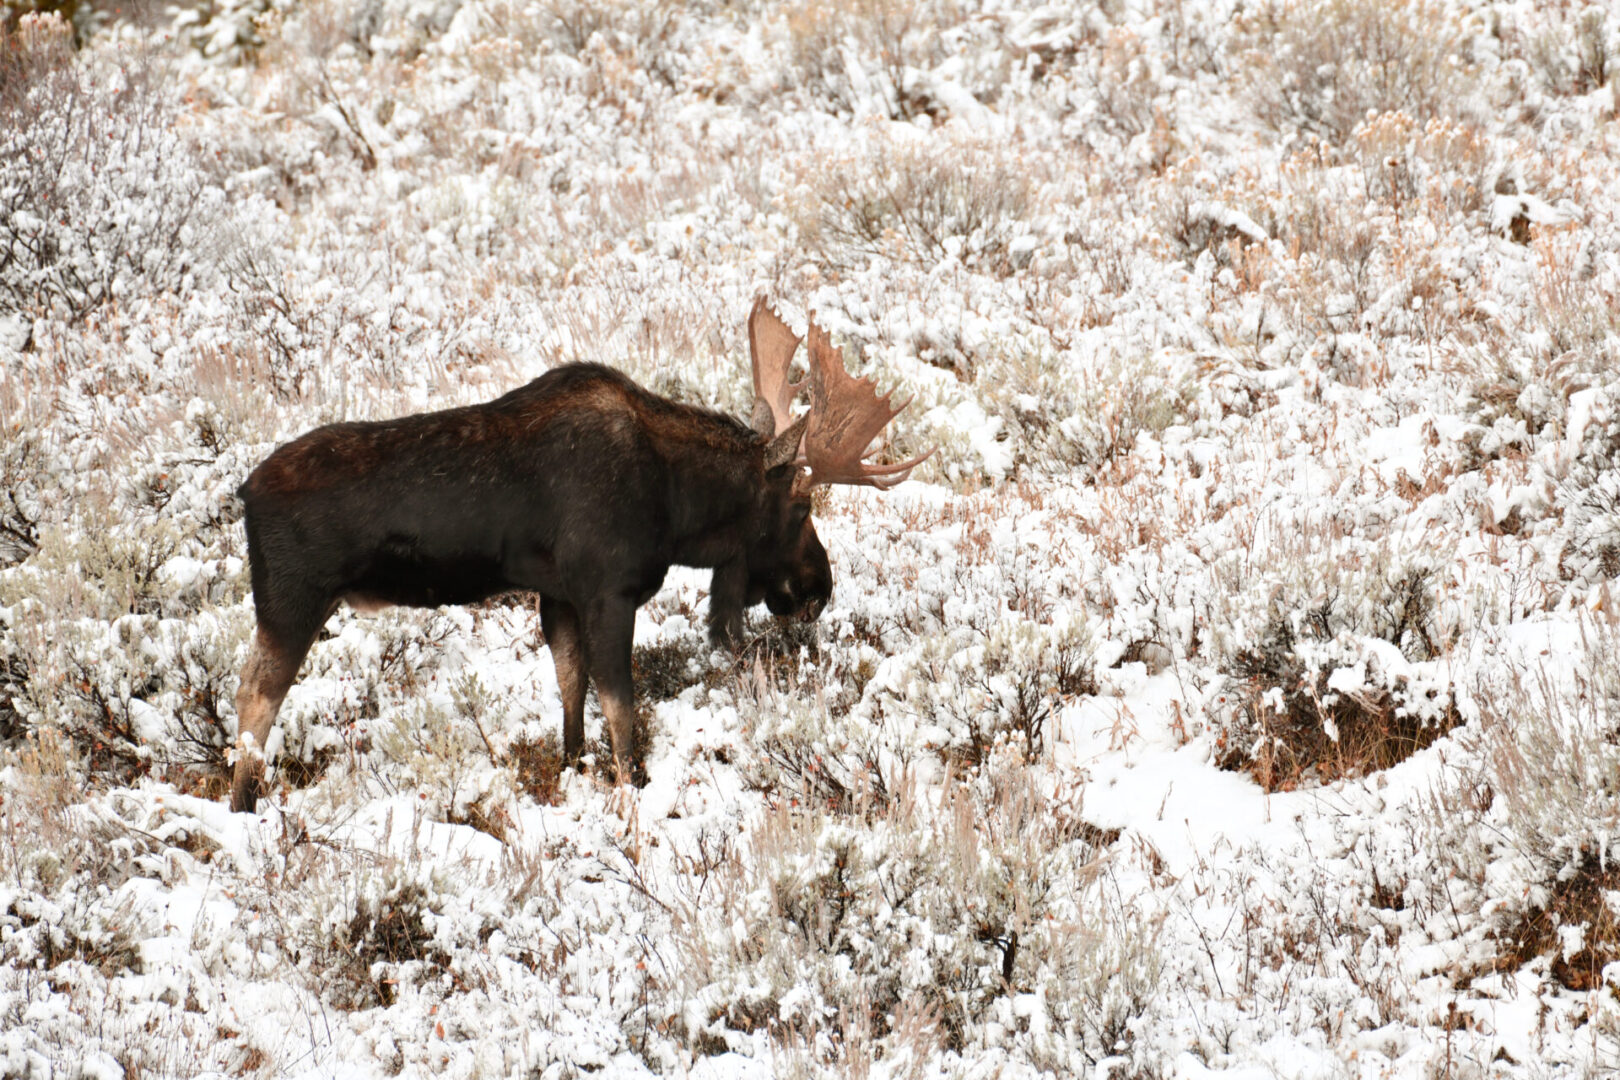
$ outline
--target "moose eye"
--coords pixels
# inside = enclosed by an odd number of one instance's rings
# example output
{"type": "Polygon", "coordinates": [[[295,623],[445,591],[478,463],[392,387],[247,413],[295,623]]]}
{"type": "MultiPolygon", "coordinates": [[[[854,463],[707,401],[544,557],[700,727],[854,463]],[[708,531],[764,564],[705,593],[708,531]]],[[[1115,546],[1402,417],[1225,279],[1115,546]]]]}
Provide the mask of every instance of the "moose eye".
{"type": "Polygon", "coordinates": [[[791,527],[798,528],[810,517],[811,507],[808,503],[794,503],[790,509],[789,520],[791,527]]]}

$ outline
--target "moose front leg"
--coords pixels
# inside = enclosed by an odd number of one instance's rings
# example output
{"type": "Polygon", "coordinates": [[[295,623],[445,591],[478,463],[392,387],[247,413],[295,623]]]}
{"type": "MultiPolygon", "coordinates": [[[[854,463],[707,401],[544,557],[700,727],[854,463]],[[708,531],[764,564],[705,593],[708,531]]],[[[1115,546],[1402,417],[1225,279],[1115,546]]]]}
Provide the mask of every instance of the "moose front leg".
{"type": "Polygon", "coordinates": [[[708,619],[710,641],[716,645],[723,645],[735,650],[743,644],[744,618],[747,605],[747,567],[743,560],[739,559],[714,568],[711,582],[708,619]]]}
{"type": "Polygon", "coordinates": [[[570,604],[550,597],[541,597],[542,628],[554,661],[563,709],[563,748],[565,761],[575,764],[582,755],[584,743],[584,710],[587,686],[586,670],[578,611],[570,604]]]}
{"type": "Polygon", "coordinates": [[[585,654],[591,678],[595,685],[612,746],[617,783],[628,784],[632,778],[636,718],[632,677],[632,652],[635,606],[628,598],[608,597],[593,601],[586,610],[584,624],[585,654]]]}

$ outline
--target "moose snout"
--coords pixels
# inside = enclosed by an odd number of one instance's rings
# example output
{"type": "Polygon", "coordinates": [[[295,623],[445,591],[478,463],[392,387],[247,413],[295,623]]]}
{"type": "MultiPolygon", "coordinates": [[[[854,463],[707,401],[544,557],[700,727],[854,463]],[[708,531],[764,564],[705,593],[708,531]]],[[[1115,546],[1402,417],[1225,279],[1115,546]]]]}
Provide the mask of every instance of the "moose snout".
{"type": "Polygon", "coordinates": [[[795,618],[806,623],[815,621],[823,611],[830,597],[830,590],[789,579],[785,579],[766,593],[765,602],[772,614],[781,617],[795,618]]]}
{"type": "Polygon", "coordinates": [[[802,612],[805,604],[796,594],[791,582],[785,581],[768,591],[764,599],[768,609],[774,615],[781,617],[788,617],[802,612]]]}

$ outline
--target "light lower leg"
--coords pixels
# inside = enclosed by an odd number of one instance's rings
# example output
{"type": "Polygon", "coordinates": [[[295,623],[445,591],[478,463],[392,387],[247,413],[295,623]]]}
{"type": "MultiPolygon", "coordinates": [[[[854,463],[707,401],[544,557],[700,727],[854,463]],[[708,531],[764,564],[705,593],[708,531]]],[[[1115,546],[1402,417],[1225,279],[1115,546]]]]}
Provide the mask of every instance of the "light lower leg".
{"type": "Polygon", "coordinates": [[[231,797],[232,811],[253,812],[265,772],[267,742],[278,710],[295,677],[299,658],[294,660],[261,628],[256,631],[254,644],[242,672],[236,701],[239,729],[231,797]]]}

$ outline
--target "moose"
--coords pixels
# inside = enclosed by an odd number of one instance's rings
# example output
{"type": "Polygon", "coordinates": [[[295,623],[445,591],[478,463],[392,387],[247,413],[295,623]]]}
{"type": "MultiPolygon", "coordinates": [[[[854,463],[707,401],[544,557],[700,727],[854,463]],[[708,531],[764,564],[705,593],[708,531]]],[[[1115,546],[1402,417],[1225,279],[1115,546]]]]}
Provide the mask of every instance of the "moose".
{"type": "Polygon", "coordinates": [[[831,565],[811,521],[811,491],[820,484],[894,486],[934,451],[897,464],[870,465],[871,445],[898,412],[868,378],[855,379],[812,315],[807,332],[808,378],[790,382],[791,361],[801,341],[761,297],[748,320],[755,399],[750,423],[654,394],[612,368],[586,362],[561,366],[491,402],[374,422],[342,422],[321,427],[275,449],[240,486],[257,627],[236,700],[239,722],[231,810],[253,812],[264,779],[266,738],[313,639],[341,602],[365,612],[393,604],[424,607],[474,603],[514,589],[538,593],[543,633],[553,656],[562,701],[564,758],[576,762],[583,749],[587,678],[596,685],[619,784],[629,782],[635,718],[631,665],[634,612],[656,593],[672,564],[713,569],[708,630],[717,643],[739,644],[746,608],[761,601],[777,616],[815,620],[832,594],[831,565]],[[795,420],[790,406],[808,381],[809,410],[795,420]]]}

